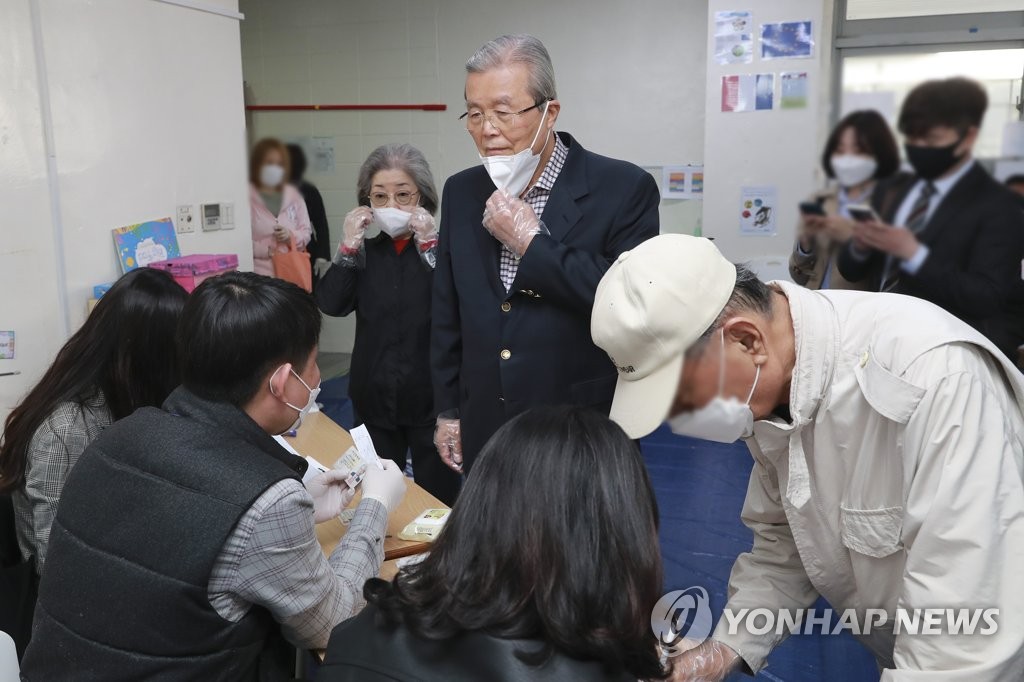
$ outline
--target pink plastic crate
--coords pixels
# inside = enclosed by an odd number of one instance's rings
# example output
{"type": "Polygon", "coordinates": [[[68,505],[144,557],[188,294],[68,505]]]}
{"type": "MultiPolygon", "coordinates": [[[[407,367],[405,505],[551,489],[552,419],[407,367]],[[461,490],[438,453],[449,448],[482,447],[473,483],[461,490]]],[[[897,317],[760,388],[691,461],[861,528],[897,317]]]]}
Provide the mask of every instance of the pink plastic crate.
{"type": "Polygon", "coordinates": [[[169,272],[178,284],[190,293],[201,283],[207,279],[231,271],[238,270],[238,256],[234,254],[197,254],[175,258],[149,264],[149,267],[163,270],[169,272]]]}

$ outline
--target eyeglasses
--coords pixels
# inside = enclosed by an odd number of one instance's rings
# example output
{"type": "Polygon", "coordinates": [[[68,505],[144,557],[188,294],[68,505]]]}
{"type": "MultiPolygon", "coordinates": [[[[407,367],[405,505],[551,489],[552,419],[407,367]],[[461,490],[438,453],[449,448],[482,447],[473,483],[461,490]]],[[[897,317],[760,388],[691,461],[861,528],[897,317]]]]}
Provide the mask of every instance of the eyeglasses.
{"type": "Polygon", "coordinates": [[[389,200],[393,198],[396,204],[400,206],[407,206],[413,203],[419,195],[419,192],[400,191],[392,195],[385,192],[372,192],[369,196],[371,206],[378,208],[384,207],[388,204],[389,200]]]}
{"type": "Polygon", "coordinates": [[[498,110],[492,111],[491,115],[486,115],[481,111],[467,111],[460,116],[459,121],[464,120],[468,131],[478,131],[482,129],[484,121],[488,121],[494,128],[501,132],[514,128],[518,117],[523,114],[538,108],[552,100],[548,98],[540,101],[531,106],[516,112],[511,112],[498,110]]]}

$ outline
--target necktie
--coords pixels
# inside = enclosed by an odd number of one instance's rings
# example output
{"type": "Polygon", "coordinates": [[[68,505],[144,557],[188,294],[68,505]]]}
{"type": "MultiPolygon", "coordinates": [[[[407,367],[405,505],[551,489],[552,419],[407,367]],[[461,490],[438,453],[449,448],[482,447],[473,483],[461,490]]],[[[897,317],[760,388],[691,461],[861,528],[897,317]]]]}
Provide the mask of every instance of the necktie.
{"type": "MultiPolygon", "coordinates": [[[[919,195],[912,207],[906,221],[906,228],[916,235],[920,234],[927,224],[930,201],[937,191],[934,185],[929,181],[923,186],[919,195]]],[[[880,291],[886,292],[892,291],[899,282],[900,260],[888,255],[886,259],[886,263],[880,291]]]]}

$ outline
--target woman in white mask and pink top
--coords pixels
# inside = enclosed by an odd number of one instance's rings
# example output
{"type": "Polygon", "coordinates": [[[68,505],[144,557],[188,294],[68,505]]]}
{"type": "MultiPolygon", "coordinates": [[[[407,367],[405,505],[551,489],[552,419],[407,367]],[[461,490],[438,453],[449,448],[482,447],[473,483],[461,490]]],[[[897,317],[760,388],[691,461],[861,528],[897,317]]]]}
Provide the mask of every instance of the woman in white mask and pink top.
{"type": "Polygon", "coordinates": [[[435,420],[429,362],[432,288],[438,238],[434,216],[438,207],[438,196],[429,166],[421,151],[408,144],[389,144],[374,149],[361,167],[357,182],[358,206],[346,214],[341,243],[332,265],[318,283],[316,298],[321,311],[328,315],[341,317],[356,313],[356,330],[349,390],[357,423],[365,424],[381,457],[390,458],[405,469],[407,453],[411,452],[415,481],[441,500],[451,505],[459,488],[459,477],[438,458],[433,442],[435,420]]]}
{"type": "Polygon", "coordinates": [[[276,276],[272,258],[275,253],[288,252],[294,239],[294,249],[304,252],[311,237],[311,223],[304,200],[296,188],[286,183],[289,173],[289,156],[286,148],[278,139],[264,138],[255,145],[250,158],[250,205],[254,266],[254,273],[270,276],[276,276]]]}
{"type": "Polygon", "coordinates": [[[863,283],[850,283],[837,271],[836,256],[840,247],[852,236],[854,219],[848,208],[862,206],[877,211],[885,193],[876,190],[879,181],[894,175],[899,168],[899,153],[896,141],[885,119],[873,109],[851,112],[834,128],[825,146],[821,163],[828,178],[835,181],[835,185],[814,195],[800,205],[800,220],[789,268],[793,281],[810,289],[864,289],[863,283]]]}

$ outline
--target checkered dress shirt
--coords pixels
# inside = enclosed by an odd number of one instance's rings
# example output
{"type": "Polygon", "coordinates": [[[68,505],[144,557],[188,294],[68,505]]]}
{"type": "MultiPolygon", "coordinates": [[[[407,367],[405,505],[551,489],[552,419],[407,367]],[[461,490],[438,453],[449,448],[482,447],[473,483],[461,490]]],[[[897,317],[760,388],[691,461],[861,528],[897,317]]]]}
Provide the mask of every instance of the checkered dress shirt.
{"type": "MultiPolygon", "coordinates": [[[[539,179],[523,196],[524,201],[531,206],[539,219],[542,215],[555,182],[563,167],[568,153],[568,148],[556,134],[555,138],[556,142],[553,152],[539,179]]],[[[502,244],[500,253],[499,266],[499,274],[507,292],[510,292],[518,270],[520,259],[502,244]]]]}

